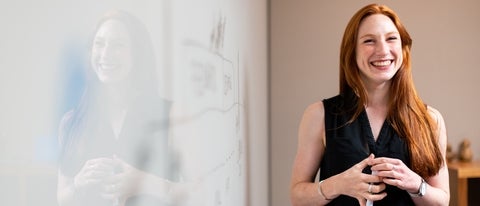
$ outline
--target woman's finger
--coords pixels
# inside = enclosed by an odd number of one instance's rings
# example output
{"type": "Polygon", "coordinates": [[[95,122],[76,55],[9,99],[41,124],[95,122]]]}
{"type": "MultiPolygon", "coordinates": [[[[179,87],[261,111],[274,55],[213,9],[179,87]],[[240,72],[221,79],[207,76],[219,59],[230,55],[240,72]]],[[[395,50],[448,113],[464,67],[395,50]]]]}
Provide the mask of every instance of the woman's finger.
{"type": "Polygon", "coordinates": [[[373,153],[371,154],[366,158],[360,162],[356,164],[356,166],[357,168],[362,170],[368,166],[371,165],[371,161],[375,158],[373,153]]]}

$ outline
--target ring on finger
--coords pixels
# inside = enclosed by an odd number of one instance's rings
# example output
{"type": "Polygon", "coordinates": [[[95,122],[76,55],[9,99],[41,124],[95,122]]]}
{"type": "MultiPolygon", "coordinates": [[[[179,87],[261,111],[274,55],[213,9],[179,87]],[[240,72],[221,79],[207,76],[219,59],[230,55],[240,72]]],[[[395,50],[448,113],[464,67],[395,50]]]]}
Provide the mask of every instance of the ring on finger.
{"type": "Polygon", "coordinates": [[[369,183],[368,189],[368,193],[372,193],[372,183],[369,183]]]}

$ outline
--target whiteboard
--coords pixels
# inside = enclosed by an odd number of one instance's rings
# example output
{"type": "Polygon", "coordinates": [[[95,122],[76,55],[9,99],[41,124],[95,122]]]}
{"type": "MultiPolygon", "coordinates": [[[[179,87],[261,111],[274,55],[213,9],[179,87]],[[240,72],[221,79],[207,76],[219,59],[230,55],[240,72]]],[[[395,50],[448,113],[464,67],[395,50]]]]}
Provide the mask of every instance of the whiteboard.
{"type": "Polygon", "coordinates": [[[173,102],[169,142],[174,155],[171,169],[175,177],[172,182],[191,186],[176,201],[176,205],[266,205],[268,181],[267,110],[267,80],[266,1],[220,0],[143,0],[67,1],[47,0],[42,2],[21,0],[8,2],[0,9],[4,18],[0,19],[4,33],[0,39],[0,113],[0,183],[1,205],[56,205],[57,163],[59,152],[57,137],[58,124],[62,115],[76,104],[85,85],[84,72],[88,41],[96,23],[102,14],[111,9],[120,9],[131,13],[145,23],[152,37],[160,79],[159,94],[173,102]],[[258,200],[254,198],[255,194],[262,195],[258,200]]]}
{"type": "Polygon", "coordinates": [[[240,68],[242,51],[238,44],[241,40],[237,29],[241,26],[234,11],[237,5],[231,2],[212,0],[210,1],[172,1],[173,20],[172,31],[172,46],[175,56],[173,64],[174,72],[173,96],[176,103],[173,127],[172,144],[178,152],[179,172],[183,181],[194,182],[195,188],[188,194],[192,194],[185,205],[246,205],[246,166],[245,145],[246,141],[245,126],[245,104],[240,85],[244,82],[245,75],[240,68]]]}

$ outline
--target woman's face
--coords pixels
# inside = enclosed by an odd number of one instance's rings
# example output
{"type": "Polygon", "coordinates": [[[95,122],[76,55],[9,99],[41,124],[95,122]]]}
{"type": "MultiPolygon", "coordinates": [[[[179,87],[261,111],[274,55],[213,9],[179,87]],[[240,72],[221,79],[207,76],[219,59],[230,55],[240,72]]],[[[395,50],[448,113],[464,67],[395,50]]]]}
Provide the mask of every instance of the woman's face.
{"type": "Polygon", "coordinates": [[[402,47],[401,42],[400,35],[396,27],[390,18],[381,14],[377,14],[366,17],[359,26],[356,49],[356,61],[359,68],[362,79],[368,85],[379,85],[389,81],[394,76],[401,66],[403,61],[402,47]]]}
{"type": "Polygon", "coordinates": [[[91,61],[92,66],[100,81],[104,83],[108,83],[117,82],[126,78],[132,69],[132,42],[125,25],[117,20],[106,20],[100,27],[95,35],[93,42],[91,61]]]}

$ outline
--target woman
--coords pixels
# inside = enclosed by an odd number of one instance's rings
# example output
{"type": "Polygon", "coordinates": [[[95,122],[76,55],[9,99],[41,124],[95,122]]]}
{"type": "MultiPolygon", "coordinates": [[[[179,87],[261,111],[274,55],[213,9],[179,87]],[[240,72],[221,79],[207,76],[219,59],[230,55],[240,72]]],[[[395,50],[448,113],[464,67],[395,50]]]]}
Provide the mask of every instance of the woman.
{"type": "Polygon", "coordinates": [[[169,182],[169,163],[167,142],[169,102],[159,97],[157,84],[153,49],[148,33],[144,25],[128,13],[120,11],[113,11],[106,14],[97,25],[91,47],[90,60],[91,67],[87,72],[87,86],[80,102],[77,107],[65,114],[60,125],[59,138],[62,149],[58,179],[58,201],[60,205],[163,205],[168,200],[169,182]]]}
{"type": "Polygon", "coordinates": [[[314,103],[306,109],[299,127],[298,146],[291,179],[291,200],[294,205],[386,205],[449,205],[449,183],[445,157],[447,140],[444,121],[440,113],[435,109],[424,104],[415,90],[412,79],[410,51],[412,40],[396,14],[389,8],[383,5],[371,4],[361,9],[352,17],[347,26],[342,40],[340,56],[340,92],[337,96],[314,103]],[[320,182],[315,184],[315,176],[320,169],[320,182]]]}

